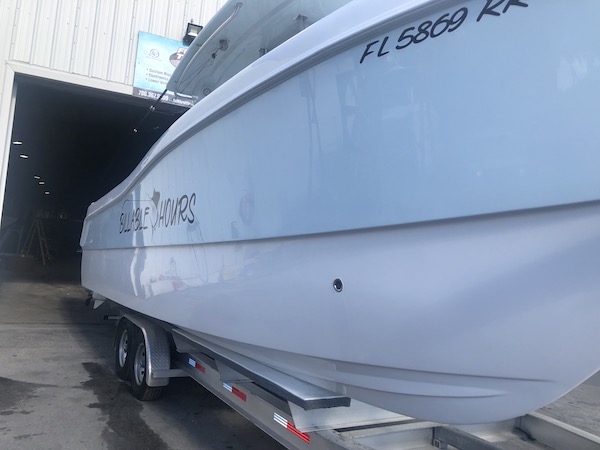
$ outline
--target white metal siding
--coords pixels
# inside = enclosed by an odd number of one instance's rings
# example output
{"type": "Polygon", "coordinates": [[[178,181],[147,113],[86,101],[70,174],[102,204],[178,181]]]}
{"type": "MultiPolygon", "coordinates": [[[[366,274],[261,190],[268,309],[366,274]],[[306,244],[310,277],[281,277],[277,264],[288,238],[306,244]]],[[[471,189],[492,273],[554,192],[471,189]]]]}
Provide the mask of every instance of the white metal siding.
{"type": "Polygon", "coordinates": [[[56,12],[58,0],[50,0],[37,3],[35,22],[33,29],[38,34],[51,38],[36,39],[33,41],[32,52],[32,59],[35,60],[37,65],[49,67],[52,49],[54,30],[55,32],[56,12]]]}
{"type": "Polygon", "coordinates": [[[128,85],[132,83],[138,31],[143,31],[178,40],[182,38],[188,21],[205,24],[225,2],[225,0],[0,0],[0,53],[2,66],[8,61],[15,61],[55,70],[128,85]]]}
{"type": "Polygon", "coordinates": [[[16,8],[17,0],[0,0],[0,106],[2,103],[2,99],[4,94],[5,76],[7,68],[5,62],[5,61],[9,59],[12,37],[15,12],[16,8]]]}
{"type": "Polygon", "coordinates": [[[108,52],[110,56],[106,72],[106,79],[110,81],[117,82],[120,80],[126,84],[130,83],[129,69],[131,61],[131,57],[135,54],[135,49],[133,46],[136,42],[134,30],[135,30],[134,24],[137,2],[133,0],[117,0],[112,7],[115,9],[120,9],[124,18],[123,20],[114,21],[112,25],[111,34],[113,37],[108,48],[108,52]]]}
{"type": "Polygon", "coordinates": [[[74,34],[76,19],[77,8],[72,8],[69,0],[58,0],[55,11],[55,15],[52,39],[51,38],[52,46],[50,52],[50,58],[48,66],[56,70],[67,72],[69,71],[69,63],[71,59],[72,51],[74,40],[74,34]]]}

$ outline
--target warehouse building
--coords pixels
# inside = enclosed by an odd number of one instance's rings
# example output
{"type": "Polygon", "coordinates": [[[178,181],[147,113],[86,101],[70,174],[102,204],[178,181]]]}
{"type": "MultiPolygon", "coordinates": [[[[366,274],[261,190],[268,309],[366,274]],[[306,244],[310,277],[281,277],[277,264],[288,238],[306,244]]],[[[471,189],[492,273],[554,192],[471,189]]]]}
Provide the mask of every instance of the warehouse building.
{"type": "Polygon", "coordinates": [[[0,0],[0,209],[2,216],[0,235],[0,253],[24,255],[47,260],[76,252],[82,222],[88,205],[100,197],[125,178],[160,135],[189,108],[189,103],[167,95],[151,114],[149,108],[162,91],[171,73],[200,26],[208,21],[226,1],[216,0],[0,0]]]}

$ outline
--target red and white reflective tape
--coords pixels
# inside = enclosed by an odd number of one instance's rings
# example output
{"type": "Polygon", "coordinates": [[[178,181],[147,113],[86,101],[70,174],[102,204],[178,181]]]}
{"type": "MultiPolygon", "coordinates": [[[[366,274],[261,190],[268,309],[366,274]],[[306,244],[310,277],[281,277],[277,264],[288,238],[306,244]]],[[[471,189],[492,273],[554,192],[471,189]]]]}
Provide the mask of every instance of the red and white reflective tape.
{"type": "Polygon", "coordinates": [[[205,373],[206,369],[206,368],[192,358],[189,358],[188,360],[188,364],[193,367],[200,371],[200,372],[205,373]]]}
{"type": "Polygon", "coordinates": [[[229,385],[225,383],[223,383],[223,387],[230,392],[238,397],[244,401],[248,400],[246,394],[236,388],[229,385]]]}
{"type": "Polygon", "coordinates": [[[274,415],[274,420],[281,425],[287,429],[295,435],[304,441],[310,444],[310,436],[307,434],[302,432],[295,428],[293,424],[279,414],[275,412],[274,415]]]}

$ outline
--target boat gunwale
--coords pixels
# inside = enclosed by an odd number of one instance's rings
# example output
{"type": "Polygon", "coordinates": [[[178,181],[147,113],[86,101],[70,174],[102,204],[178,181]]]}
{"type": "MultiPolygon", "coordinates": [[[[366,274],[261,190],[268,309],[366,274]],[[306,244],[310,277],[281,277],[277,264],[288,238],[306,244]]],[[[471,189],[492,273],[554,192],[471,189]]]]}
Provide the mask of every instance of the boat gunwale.
{"type": "Polygon", "coordinates": [[[89,247],[81,246],[86,251],[100,251],[127,250],[137,248],[151,248],[198,246],[215,246],[234,243],[237,245],[247,243],[253,243],[284,240],[291,241],[309,238],[316,238],[333,235],[351,235],[360,233],[389,232],[396,230],[406,230],[429,227],[455,226],[466,222],[500,220],[509,220],[519,216],[549,214],[570,210],[593,209],[600,209],[600,198],[575,202],[518,209],[499,211],[468,215],[401,223],[328,231],[324,231],[302,234],[294,234],[246,239],[228,240],[222,240],[206,242],[161,244],[148,246],[141,246],[89,247]]]}
{"type": "MultiPolygon", "coordinates": [[[[404,22],[410,22],[415,15],[426,14],[428,10],[433,9],[446,4],[453,5],[464,3],[469,0],[412,0],[406,5],[397,6],[391,14],[386,17],[376,16],[361,22],[358,30],[354,27],[335,36],[333,42],[325,41],[321,46],[312,48],[310,52],[305,52],[296,57],[288,58],[278,67],[276,72],[271,72],[254,83],[243,89],[231,100],[226,96],[202,119],[185,129],[149,159],[148,164],[141,168],[142,160],[130,175],[136,174],[131,180],[125,179],[99,199],[90,204],[85,218],[85,222],[100,214],[126,197],[135,186],[164,158],[180,145],[202,130],[274,87],[313,67],[335,55],[366,40],[371,36],[377,36],[390,27],[399,26],[404,22]],[[89,212],[95,203],[99,203],[112,192],[127,182],[118,195],[89,212]]],[[[295,39],[296,35],[271,51],[270,53],[278,51],[291,40],[295,39]]],[[[304,32],[328,17],[336,14],[338,10],[309,27],[304,32]]],[[[254,65],[259,59],[239,72],[244,72],[254,65]]],[[[211,96],[223,90],[220,86],[211,96]]],[[[231,82],[227,81],[223,86],[227,86],[231,82]]],[[[153,150],[154,146],[148,150],[147,154],[153,150]]],[[[237,79],[239,73],[232,78],[237,79]]],[[[155,145],[159,143],[163,135],[155,145]]],[[[203,103],[199,102],[197,106],[203,103]]]]}

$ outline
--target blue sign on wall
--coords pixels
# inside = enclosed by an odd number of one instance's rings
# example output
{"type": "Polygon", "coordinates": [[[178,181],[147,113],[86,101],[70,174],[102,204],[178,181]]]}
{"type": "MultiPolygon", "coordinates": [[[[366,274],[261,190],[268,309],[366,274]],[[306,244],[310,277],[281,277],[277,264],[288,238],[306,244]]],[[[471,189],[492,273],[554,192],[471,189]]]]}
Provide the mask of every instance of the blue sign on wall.
{"type": "MultiPolygon", "coordinates": [[[[144,32],[139,32],[137,52],[133,86],[134,95],[155,100],[159,98],[160,94],[165,90],[168,81],[187,48],[181,41],[174,40],[144,32]]],[[[166,102],[187,106],[192,106],[192,101],[175,96],[171,93],[167,93],[162,100],[166,102]]]]}

